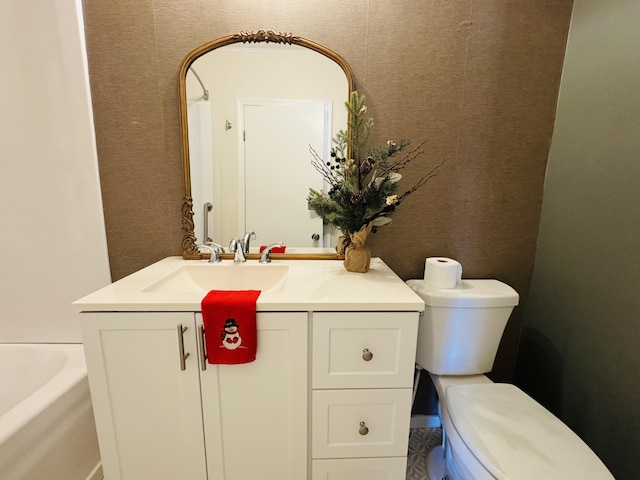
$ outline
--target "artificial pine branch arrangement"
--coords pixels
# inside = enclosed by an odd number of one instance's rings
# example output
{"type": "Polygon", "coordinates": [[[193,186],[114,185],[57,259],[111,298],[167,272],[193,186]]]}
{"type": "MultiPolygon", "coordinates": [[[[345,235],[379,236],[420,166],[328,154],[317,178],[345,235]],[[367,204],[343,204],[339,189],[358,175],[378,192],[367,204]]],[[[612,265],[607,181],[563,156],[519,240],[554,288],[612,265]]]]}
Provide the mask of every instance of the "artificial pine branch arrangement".
{"type": "Polygon", "coordinates": [[[311,189],[307,198],[309,205],[324,221],[337,227],[347,236],[359,231],[365,227],[372,228],[390,224],[392,220],[390,216],[406,197],[417,190],[435,176],[445,161],[439,163],[424,175],[410,188],[398,196],[398,181],[403,177],[399,172],[423,153],[422,146],[424,142],[413,148],[409,149],[410,142],[406,140],[396,143],[390,139],[384,147],[374,146],[367,149],[367,142],[374,124],[373,118],[366,118],[366,98],[353,91],[346,105],[349,116],[348,131],[341,130],[333,140],[334,146],[331,152],[331,160],[325,162],[311,146],[312,164],[329,185],[328,193],[311,189]]]}

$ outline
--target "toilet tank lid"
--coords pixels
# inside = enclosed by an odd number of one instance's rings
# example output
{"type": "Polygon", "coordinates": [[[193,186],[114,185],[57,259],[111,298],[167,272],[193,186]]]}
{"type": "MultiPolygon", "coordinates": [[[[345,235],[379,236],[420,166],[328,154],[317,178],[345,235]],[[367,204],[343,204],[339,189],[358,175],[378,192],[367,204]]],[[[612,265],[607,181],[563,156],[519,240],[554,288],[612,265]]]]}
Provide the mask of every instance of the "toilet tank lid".
{"type": "Polygon", "coordinates": [[[613,480],[613,476],[590,448],[572,431],[550,412],[518,388],[509,384],[475,384],[451,385],[446,389],[445,401],[451,422],[466,446],[488,471],[498,478],[525,480],[580,478],[595,480],[613,480]]]}
{"type": "Polygon", "coordinates": [[[466,280],[454,288],[444,289],[433,287],[423,280],[407,280],[407,285],[411,288],[422,298],[426,305],[436,307],[477,308],[500,307],[512,307],[519,304],[519,295],[513,288],[506,284],[497,280],[490,279],[466,280]]]}

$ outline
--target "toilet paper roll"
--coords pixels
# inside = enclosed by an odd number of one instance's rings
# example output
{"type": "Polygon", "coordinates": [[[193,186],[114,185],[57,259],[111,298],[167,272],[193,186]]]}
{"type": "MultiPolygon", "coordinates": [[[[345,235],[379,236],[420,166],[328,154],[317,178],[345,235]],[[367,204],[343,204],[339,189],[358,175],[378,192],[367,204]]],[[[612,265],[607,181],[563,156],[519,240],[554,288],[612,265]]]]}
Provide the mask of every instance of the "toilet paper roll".
{"type": "Polygon", "coordinates": [[[425,269],[424,278],[425,282],[431,286],[444,289],[455,288],[462,280],[462,267],[460,263],[452,259],[444,257],[430,257],[425,260],[425,269]]]}

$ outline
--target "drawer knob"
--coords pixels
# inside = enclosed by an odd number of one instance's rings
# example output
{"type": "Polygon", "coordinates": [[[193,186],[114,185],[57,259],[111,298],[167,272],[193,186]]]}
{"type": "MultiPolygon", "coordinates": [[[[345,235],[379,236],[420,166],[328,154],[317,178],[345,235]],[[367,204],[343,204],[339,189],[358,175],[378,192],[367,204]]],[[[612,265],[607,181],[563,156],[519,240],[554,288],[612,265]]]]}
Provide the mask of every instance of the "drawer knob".
{"type": "Polygon", "coordinates": [[[373,357],[373,353],[369,350],[366,347],[363,351],[362,355],[362,359],[365,361],[370,361],[373,357]]]}
{"type": "Polygon", "coordinates": [[[368,434],[369,432],[369,430],[364,421],[360,422],[359,434],[363,436],[368,434]]]}

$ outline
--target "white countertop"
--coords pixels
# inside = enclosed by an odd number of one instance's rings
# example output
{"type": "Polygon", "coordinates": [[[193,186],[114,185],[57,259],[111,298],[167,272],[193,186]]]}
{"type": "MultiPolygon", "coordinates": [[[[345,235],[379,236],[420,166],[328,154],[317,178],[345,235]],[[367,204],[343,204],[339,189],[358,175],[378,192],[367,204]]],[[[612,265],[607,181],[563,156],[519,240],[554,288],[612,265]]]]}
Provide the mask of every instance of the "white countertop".
{"type": "MultiPolygon", "coordinates": [[[[262,291],[257,302],[257,311],[424,311],[424,303],[380,258],[372,258],[369,272],[363,274],[346,271],[341,260],[275,260],[268,265],[287,265],[289,269],[286,278],[280,287],[272,291],[262,291]]],[[[151,286],[186,265],[201,264],[202,268],[216,268],[217,264],[210,264],[205,260],[184,260],[180,257],[168,257],[84,297],[72,303],[78,311],[201,311],[200,302],[207,292],[203,289],[192,291],[145,291],[151,286]]],[[[244,264],[258,265],[257,261],[252,260],[232,268],[242,268],[244,264]]],[[[224,260],[222,264],[231,265],[232,260],[224,260]]]]}

